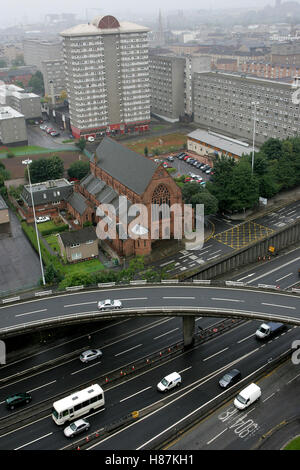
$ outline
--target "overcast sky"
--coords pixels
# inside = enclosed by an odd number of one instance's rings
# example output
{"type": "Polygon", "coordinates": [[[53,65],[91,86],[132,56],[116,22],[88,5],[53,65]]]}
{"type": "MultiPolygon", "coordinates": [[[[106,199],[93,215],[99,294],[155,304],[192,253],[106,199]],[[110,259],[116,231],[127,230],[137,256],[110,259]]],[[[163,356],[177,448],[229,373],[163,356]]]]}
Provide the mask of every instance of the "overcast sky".
{"type": "Polygon", "coordinates": [[[80,0],[24,0],[9,0],[7,1],[1,0],[1,7],[0,20],[2,27],[6,22],[13,23],[29,23],[43,19],[44,15],[48,13],[74,13],[82,18],[86,18],[86,9],[89,8],[88,12],[89,18],[99,15],[106,14],[112,14],[117,15],[118,10],[129,21],[131,12],[136,14],[146,12],[156,14],[160,7],[164,13],[168,10],[189,9],[206,9],[247,7],[252,8],[261,8],[267,4],[274,5],[276,0],[183,0],[152,0],[148,2],[142,2],[139,0],[113,0],[109,8],[104,7],[102,11],[91,10],[94,8],[99,8],[106,3],[98,0],[88,0],[84,1],[80,0]]]}

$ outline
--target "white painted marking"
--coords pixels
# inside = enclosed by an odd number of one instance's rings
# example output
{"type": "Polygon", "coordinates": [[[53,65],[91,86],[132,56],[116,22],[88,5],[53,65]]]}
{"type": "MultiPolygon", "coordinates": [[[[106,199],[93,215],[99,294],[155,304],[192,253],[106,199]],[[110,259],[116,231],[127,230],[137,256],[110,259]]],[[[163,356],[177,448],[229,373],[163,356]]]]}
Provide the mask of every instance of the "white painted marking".
{"type": "Polygon", "coordinates": [[[202,360],[204,361],[208,360],[213,357],[214,357],[219,354],[220,354],[225,351],[229,349],[229,347],[225,348],[222,350],[202,360]]]}
{"type": "Polygon", "coordinates": [[[278,267],[273,269],[268,272],[254,278],[247,282],[248,283],[254,282],[255,281],[266,276],[275,272],[293,263],[295,263],[300,260],[300,257],[297,257],[297,258],[290,261],[278,267]]]}
{"type": "Polygon", "coordinates": [[[181,299],[185,300],[184,299],[190,300],[194,300],[196,298],[194,297],[163,297],[163,299],[176,299],[183,300],[181,299]]]}
{"type": "Polygon", "coordinates": [[[82,303],[74,304],[64,305],[65,308],[78,306],[87,305],[93,304],[97,304],[97,301],[92,301],[94,302],[90,302],[82,303]]]}
{"type": "Polygon", "coordinates": [[[167,266],[167,265],[172,263],[176,261],[174,260],[170,260],[172,261],[169,261],[160,265],[160,267],[162,267],[167,266]]]}
{"type": "Polygon", "coordinates": [[[52,384],[56,382],[56,380],[53,381],[43,385],[31,390],[27,391],[27,393],[31,393],[32,392],[40,389],[47,386],[52,384]]]}
{"type": "Polygon", "coordinates": [[[78,373],[82,372],[88,369],[97,365],[101,364],[101,361],[98,360],[98,362],[96,359],[95,363],[92,364],[88,366],[83,367],[83,368],[78,370],[71,373],[70,375],[74,375],[78,373]]]}
{"type": "Polygon", "coordinates": [[[214,259],[215,258],[219,256],[220,255],[216,255],[214,256],[206,259],[209,260],[214,259]]]}
{"type": "Polygon", "coordinates": [[[53,432],[49,433],[36,439],[21,446],[14,449],[14,450],[18,450],[25,447],[29,445],[45,438],[53,434],[53,432]]]}
{"type": "Polygon", "coordinates": [[[300,376],[300,374],[299,374],[294,377],[294,378],[287,382],[288,384],[292,382],[298,377],[300,376]]]}
{"type": "Polygon", "coordinates": [[[256,273],[251,273],[253,274],[250,274],[246,276],[244,276],[244,277],[237,280],[237,282],[239,282],[249,277],[251,277],[256,273]]]}
{"type": "Polygon", "coordinates": [[[165,333],[159,336],[155,337],[154,336],[154,340],[158,339],[177,330],[180,329],[178,328],[180,327],[176,328],[165,333]]]}
{"type": "Polygon", "coordinates": [[[241,340],[240,340],[237,342],[238,344],[241,343],[246,340],[254,336],[254,334],[252,334],[246,337],[241,340]]]}
{"type": "Polygon", "coordinates": [[[124,301],[129,301],[142,300],[146,300],[149,298],[145,297],[141,297],[137,298],[127,298],[119,299],[117,300],[124,301]]]}
{"type": "Polygon", "coordinates": [[[264,402],[271,398],[275,395],[275,391],[274,393],[270,395],[270,396],[263,400],[263,402],[264,402]]]}
{"type": "Polygon", "coordinates": [[[25,313],[21,314],[18,314],[14,316],[16,317],[24,316],[28,315],[38,313],[47,311],[47,309],[41,309],[43,310],[39,310],[25,313]]]}
{"type": "Polygon", "coordinates": [[[139,391],[132,395],[120,400],[120,403],[129,399],[147,390],[151,388],[151,386],[148,387],[144,389],[139,391]]]}
{"type": "Polygon", "coordinates": [[[289,306],[279,305],[267,303],[262,303],[262,305],[277,307],[282,308],[291,309],[295,310],[297,308],[295,307],[289,306]]]}
{"type": "Polygon", "coordinates": [[[191,366],[188,367],[184,369],[179,371],[179,373],[182,373],[186,371],[191,369],[193,367],[191,366]]]}
{"type": "Polygon", "coordinates": [[[277,282],[278,282],[286,278],[287,277],[291,276],[293,273],[290,273],[274,281],[277,282]]]}
{"type": "Polygon", "coordinates": [[[142,344],[138,344],[140,345],[137,345],[129,349],[115,355],[115,357],[116,357],[130,351],[139,347],[143,345],[142,344]]]}
{"type": "Polygon", "coordinates": [[[242,300],[234,299],[218,298],[212,298],[212,300],[221,301],[237,302],[241,302],[242,303],[246,301],[242,300]]]}
{"type": "Polygon", "coordinates": [[[211,444],[211,443],[225,432],[228,428],[225,428],[225,429],[209,441],[208,440],[207,445],[211,444]]]}

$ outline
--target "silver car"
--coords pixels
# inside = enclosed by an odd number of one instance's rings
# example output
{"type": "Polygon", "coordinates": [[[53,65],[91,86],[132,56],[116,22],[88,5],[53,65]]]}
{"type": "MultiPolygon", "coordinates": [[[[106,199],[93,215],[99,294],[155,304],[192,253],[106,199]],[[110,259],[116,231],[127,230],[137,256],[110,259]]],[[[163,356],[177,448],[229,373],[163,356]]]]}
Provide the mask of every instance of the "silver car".
{"type": "Polygon", "coordinates": [[[122,303],[120,300],[116,300],[106,299],[106,300],[98,302],[98,309],[102,311],[105,310],[118,309],[122,308],[122,303]]]}
{"type": "Polygon", "coordinates": [[[70,424],[69,426],[64,429],[64,435],[67,437],[73,437],[76,435],[88,430],[90,426],[90,425],[87,421],[83,419],[80,419],[70,424]]]}
{"type": "Polygon", "coordinates": [[[84,351],[80,356],[80,361],[84,363],[97,359],[101,359],[102,357],[102,351],[99,349],[89,349],[91,350],[84,351]]]}

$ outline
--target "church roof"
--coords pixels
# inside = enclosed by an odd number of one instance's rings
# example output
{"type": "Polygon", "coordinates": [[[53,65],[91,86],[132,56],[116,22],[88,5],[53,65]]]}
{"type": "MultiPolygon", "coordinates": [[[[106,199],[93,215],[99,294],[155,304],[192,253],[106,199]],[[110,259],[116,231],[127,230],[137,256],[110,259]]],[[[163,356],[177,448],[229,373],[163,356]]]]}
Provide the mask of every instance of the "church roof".
{"type": "Polygon", "coordinates": [[[157,168],[157,164],[146,157],[135,152],[107,137],[105,137],[97,148],[96,151],[97,166],[102,169],[112,177],[139,195],[143,194],[151,180],[157,168]]]}

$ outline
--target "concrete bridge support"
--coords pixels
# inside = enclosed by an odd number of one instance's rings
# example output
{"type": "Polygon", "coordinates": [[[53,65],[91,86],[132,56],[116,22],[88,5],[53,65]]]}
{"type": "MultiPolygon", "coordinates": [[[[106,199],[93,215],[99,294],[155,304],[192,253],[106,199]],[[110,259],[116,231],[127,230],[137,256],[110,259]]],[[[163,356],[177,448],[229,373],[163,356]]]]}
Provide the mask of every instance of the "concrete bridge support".
{"type": "Polygon", "coordinates": [[[187,348],[193,344],[194,340],[195,320],[195,316],[184,316],[183,319],[183,334],[184,348],[187,348]]]}

